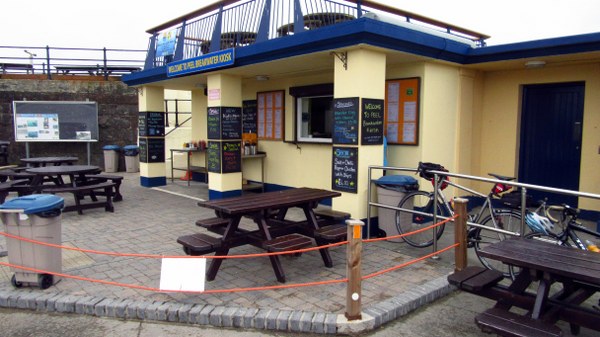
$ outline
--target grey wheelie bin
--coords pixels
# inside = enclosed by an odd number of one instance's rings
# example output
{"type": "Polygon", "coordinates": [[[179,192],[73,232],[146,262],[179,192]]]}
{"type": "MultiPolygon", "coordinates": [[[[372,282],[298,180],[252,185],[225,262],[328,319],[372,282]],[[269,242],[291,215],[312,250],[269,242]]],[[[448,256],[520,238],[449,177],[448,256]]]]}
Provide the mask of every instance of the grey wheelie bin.
{"type": "MultiPolygon", "coordinates": [[[[8,233],[15,236],[51,244],[61,245],[61,211],[64,205],[64,199],[55,195],[45,194],[36,194],[12,199],[0,205],[0,215],[8,233]]],[[[6,241],[9,264],[26,267],[38,270],[58,273],[62,273],[62,249],[25,241],[15,238],[7,237],[6,241]]],[[[47,273],[39,273],[14,267],[10,269],[14,272],[11,281],[12,285],[18,288],[24,285],[36,285],[45,290],[58,281],[57,277],[47,273]]]]}
{"type": "Polygon", "coordinates": [[[124,157],[125,155],[126,172],[139,172],[139,147],[136,145],[128,145],[123,147],[124,157]]]}
{"type": "MultiPolygon", "coordinates": [[[[403,175],[386,175],[374,181],[377,187],[377,193],[378,203],[397,207],[402,199],[407,193],[418,190],[419,186],[418,182],[414,177],[403,175]]],[[[396,210],[379,207],[378,212],[379,215],[378,220],[380,232],[378,236],[391,236],[400,234],[396,226],[396,210]]],[[[404,212],[399,212],[398,215],[411,217],[411,214],[404,212]]],[[[400,237],[395,239],[391,239],[388,241],[397,242],[404,242],[400,237]]]]}
{"type": "Polygon", "coordinates": [[[116,145],[106,145],[103,147],[104,155],[104,160],[105,168],[104,172],[111,173],[118,172],[119,160],[119,151],[122,149],[116,145]]]}

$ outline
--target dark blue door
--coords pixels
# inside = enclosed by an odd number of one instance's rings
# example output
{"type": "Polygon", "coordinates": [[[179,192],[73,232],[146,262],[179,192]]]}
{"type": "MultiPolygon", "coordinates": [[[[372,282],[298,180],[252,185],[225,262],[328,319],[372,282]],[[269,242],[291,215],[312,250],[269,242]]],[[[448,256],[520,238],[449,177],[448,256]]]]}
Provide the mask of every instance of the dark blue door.
{"type": "MultiPolygon", "coordinates": [[[[582,129],[584,97],[584,90],[585,86],[583,82],[563,83],[543,85],[529,85],[524,87],[523,94],[523,106],[521,120],[519,167],[519,181],[533,184],[572,190],[578,190],[581,156],[582,129]]],[[[559,194],[530,191],[536,200],[547,197],[551,204],[557,204],[566,203],[577,208],[577,198],[559,194]]]]}

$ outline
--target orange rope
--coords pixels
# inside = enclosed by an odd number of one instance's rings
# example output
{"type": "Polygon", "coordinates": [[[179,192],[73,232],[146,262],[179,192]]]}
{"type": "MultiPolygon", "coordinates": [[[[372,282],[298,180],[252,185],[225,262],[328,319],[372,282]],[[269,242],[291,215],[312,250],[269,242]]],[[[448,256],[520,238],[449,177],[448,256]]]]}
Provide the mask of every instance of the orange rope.
{"type": "Polygon", "coordinates": [[[389,236],[381,238],[377,238],[367,239],[363,240],[363,242],[371,242],[384,241],[397,238],[401,238],[426,231],[439,226],[448,222],[451,221],[455,220],[458,216],[459,215],[454,215],[454,216],[437,223],[428,226],[408,233],[398,234],[400,235],[389,236]]]}

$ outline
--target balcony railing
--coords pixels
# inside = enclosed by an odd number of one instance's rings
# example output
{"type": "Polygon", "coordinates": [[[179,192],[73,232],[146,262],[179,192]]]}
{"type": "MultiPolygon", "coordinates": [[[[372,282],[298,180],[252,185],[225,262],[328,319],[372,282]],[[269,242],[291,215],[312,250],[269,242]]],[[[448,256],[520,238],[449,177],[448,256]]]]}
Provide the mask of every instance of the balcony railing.
{"type": "Polygon", "coordinates": [[[54,47],[0,46],[0,74],[30,74],[44,75],[49,79],[56,78],[56,75],[69,75],[102,76],[106,80],[110,76],[121,75],[141,70],[144,64],[145,50],[95,48],[72,48],[54,47]]]}
{"type": "Polygon", "coordinates": [[[274,39],[347,21],[357,19],[370,12],[388,15],[393,19],[405,24],[414,25],[415,29],[427,29],[456,38],[472,41],[481,46],[489,36],[419,15],[370,1],[360,0],[335,1],[331,0],[223,0],[155,27],[146,32],[152,34],[144,68],[149,69],[167,64],[172,61],[184,60],[212,52],[235,47],[244,47],[258,42],[274,39]]]}

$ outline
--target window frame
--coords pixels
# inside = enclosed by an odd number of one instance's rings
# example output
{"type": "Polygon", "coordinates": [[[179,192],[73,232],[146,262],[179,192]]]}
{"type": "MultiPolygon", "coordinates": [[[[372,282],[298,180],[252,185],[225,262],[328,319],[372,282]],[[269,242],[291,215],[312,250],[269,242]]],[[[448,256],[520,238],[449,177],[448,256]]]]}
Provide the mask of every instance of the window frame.
{"type": "MultiPolygon", "coordinates": [[[[317,138],[301,137],[302,118],[302,99],[324,97],[331,97],[333,103],[333,83],[327,83],[325,84],[320,84],[295,87],[290,87],[289,94],[295,99],[294,106],[294,138],[295,142],[300,143],[332,144],[333,138],[317,138]]],[[[331,130],[331,135],[333,135],[333,130],[331,130]]]]}

